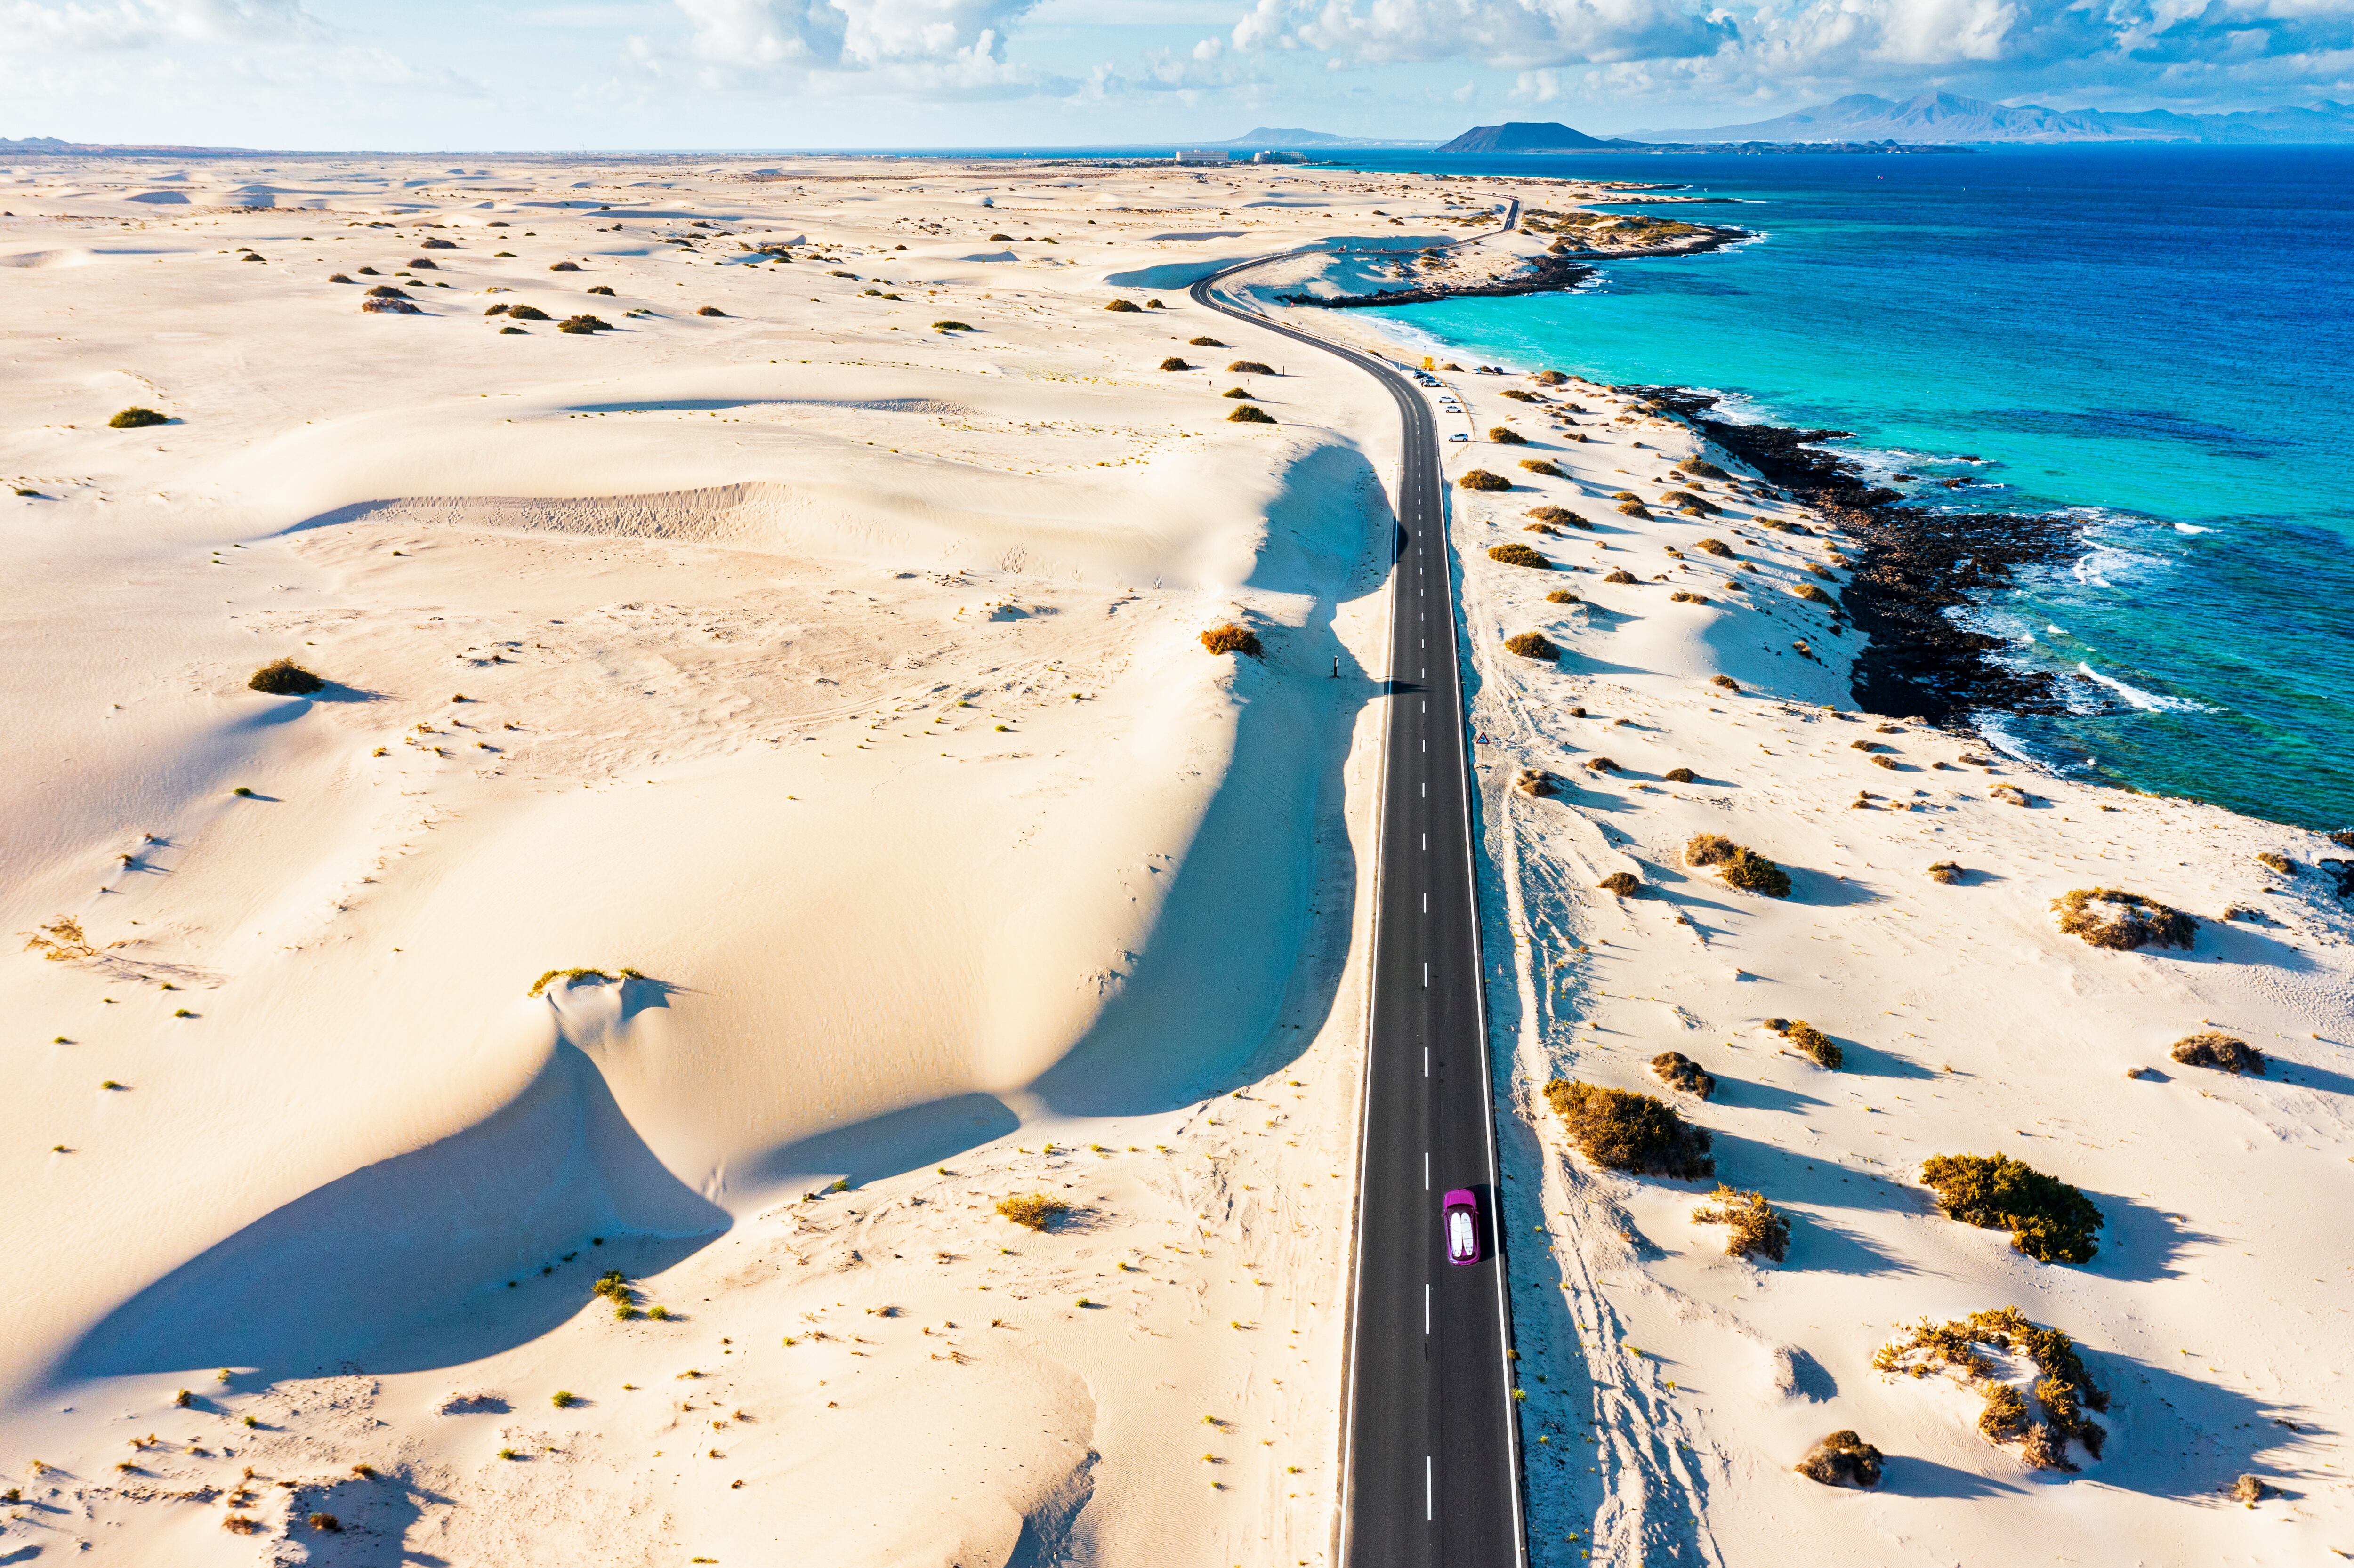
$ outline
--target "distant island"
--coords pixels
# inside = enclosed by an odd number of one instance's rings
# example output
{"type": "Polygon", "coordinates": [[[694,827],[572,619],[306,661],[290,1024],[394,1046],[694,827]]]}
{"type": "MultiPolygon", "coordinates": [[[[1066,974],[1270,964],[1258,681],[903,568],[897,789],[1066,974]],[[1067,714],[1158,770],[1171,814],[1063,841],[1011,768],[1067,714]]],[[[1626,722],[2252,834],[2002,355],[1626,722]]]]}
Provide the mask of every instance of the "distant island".
{"type": "Polygon", "coordinates": [[[1441,154],[1544,154],[1603,149],[1623,144],[1599,139],[1557,122],[1509,122],[1498,125],[1477,126],[1436,148],[1441,154]]]}

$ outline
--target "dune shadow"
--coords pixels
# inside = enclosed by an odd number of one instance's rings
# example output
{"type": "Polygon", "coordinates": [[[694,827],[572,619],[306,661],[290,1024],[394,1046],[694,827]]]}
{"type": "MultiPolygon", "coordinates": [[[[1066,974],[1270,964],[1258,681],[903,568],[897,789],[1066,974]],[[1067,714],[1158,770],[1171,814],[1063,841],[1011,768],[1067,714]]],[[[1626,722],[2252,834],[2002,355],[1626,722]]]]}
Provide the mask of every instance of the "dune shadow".
{"type": "Polygon", "coordinates": [[[2341,1095],[2354,1095],[2354,1078],[2327,1068],[2274,1056],[2269,1059],[2266,1076],[2269,1081],[2341,1095]]]}
{"type": "Polygon", "coordinates": [[[1861,885],[1842,879],[1833,874],[1803,867],[1785,864],[1784,868],[1790,875],[1792,890],[1787,902],[1816,907],[1842,907],[1876,904],[1883,901],[1883,895],[1861,885]]]}
{"type": "MultiPolygon", "coordinates": [[[[2110,1407],[2102,1419],[2110,1431],[2103,1460],[2087,1467],[2086,1474],[2120,1489],[2171,1499],[2221,1498],[2239,1475],[2251,1469],[2257,1455],[2285,1446],[2306,1445],[2307,1436],[2275,1426],[2267,1405],[2217,1381],[2203,1381],[2182,1371],[2078,1344],[2093,1379],[2109,1396],[2110,1407]]],[[[2182,1367],[2204,1369],[2195,1346],[2182,1367]]]]}
{"type": "Polygon", "coordinates": [[[975,1092],[928,1102],[822,1132],[769,1150],[741,1171],[756,1184],[818,1184],[843,1179],[854,1187],[944,1161],[973,1147],[1006,1137],[1020,1128],[1020,1118],[996,1096],[975,1092]]]}
{"type": "MultiPolygon", "coordinates": [[[[1270,681],[1244,685],[1232,757],[1132,970],[1082,1039],[1030,1087],[1057,1115],[1122,1116],[1172,1108],[1240,1073],[1279,1072],[1314,1040],[1339,989],[1339,965],[1311,975],[1300,968],[1317,907],[1350,907],[1359,871],[1345,842],[1320,852],[1322,831],[1341,810],[1341,776],[1360,708],[1380,690],[1374,682],[1316,680],[1342,652],[1332,625],[1341,595],[1356,585],[1367,539],[1286,520],[1315,517],[1334,493],[1362,493],[1379,510],[1377,533],[1387,536],[1396,526],[1386,493],[1363,453],[1335,447],[1294,463],[1268,510],[1269,532],[1246,586],[1308,599],[1311,608],[1270,681]],[[1276,1032],[1279,1016],[1300,1026],[1276,1032]]],[[[1371,591],[1394,592],[1391,572],[1371,591]]],[[[1419,688],[1391,682],[1399,695],[1419,688]]]]}
{"type": "Polygon", "coordinates": [[[312,704],[355,704],[373,703],[392,700],[389,694],[368,688],[356,687],[333,680],[326,680],[322,688],[302,697],[299,702],[305,707],[312,704]]]}
{"type": "Polygon", "coordinates": [[[1833,1035],[1832,1039],[1840,1048],[1842,1054],[1842,1071],[1862,1076],[1914,1081],[1940,1077],[1941,1074],[1889,1050],[1858,1042],[1847,1037],[1833,1035]]]}
{"type": "Polygon", "coordinates": [[[1883,1457],[1881,1493],[1893,1496],[1928,1499],[1980,1500],[2011,1494],[2023,1489],[2017,1484],[1913,1456],[1889,1455],[1883,1457]]]}
{"type": "Polygon", "coordinates": [[[2295,946],[2241,924],[2200,920],[2197,945],[2189,952],[2150,948],[2140,949],[2147,955],[2189,962],[2202,955],[2216,962],[2266,967],[2296,973],[2310,973],[2317,968],[2313,960],[2295,946]]]}
{"type": "Polygon", "coordinates": [[[2104,1224],[2097,1236],[2098,1249],[2091,1262],[2078,1266],[2083,1273],[2126,1281],[2147,1282],[2179,1277],[2184,1274],[2177,1261],[2190,1246],[2219,1245],[2221,1237],[2187,1227],[2166,1213],[2123,1195],[2090,1189],[2084,1190],[2102,1213],[2104,1224]]]}
{"type": "Polygon", "coordinates": [[[1711,1103],[1734,1108],[1758,1109],[1800,1115],[1828,1103],[1815,1097],[1757,1080],[1731,1077],[1718,1072],[1716,1090],[1711,1103]]]}
{"type": "Polygon", "coordinates": [[[540,1073],[510,1102],[466,1130],[333,1180],[249,1224],[133,1296],[84,1335],[57,1369],[69,1377],[100,1377],[220,1365],[253,1368],[265,1376],[295,1375],[349,1362],[388,1372],[473,1361],[545,1333],[582,1308],[596,1270],[653,1273],[695,1252],[728,1226],[728,1216],[670,1174],[630,1126],[591,1060],[574,1046],[559,1044],[540,1073]]]}

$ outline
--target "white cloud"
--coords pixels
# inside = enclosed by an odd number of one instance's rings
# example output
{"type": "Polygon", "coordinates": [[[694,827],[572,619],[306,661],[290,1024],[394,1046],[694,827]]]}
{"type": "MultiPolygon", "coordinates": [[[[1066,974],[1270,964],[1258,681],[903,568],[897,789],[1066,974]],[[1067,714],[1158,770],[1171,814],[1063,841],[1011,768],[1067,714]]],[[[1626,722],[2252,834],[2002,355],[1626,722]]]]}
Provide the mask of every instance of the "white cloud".
{"type": "Polygon", "coordinates": [[[1257,0],[1255,9],[1234,27],[1233,40],[1239,48],[1313,49],[1345,64],[1385,64],[1467,58],[1490,67],[1516,69],[1710,53],[1733,36],[1732,26],[1695,0],[1257,0]]]}
{"type": "Polygon", "coordinates": [[[11,0],[0,5],[0,54],[39,49],[101,50],[145,48],[159,44],[295,38],[316,26],[296,0],[117,0],[111,5],[48,4],[35,0],[11,0]]]}

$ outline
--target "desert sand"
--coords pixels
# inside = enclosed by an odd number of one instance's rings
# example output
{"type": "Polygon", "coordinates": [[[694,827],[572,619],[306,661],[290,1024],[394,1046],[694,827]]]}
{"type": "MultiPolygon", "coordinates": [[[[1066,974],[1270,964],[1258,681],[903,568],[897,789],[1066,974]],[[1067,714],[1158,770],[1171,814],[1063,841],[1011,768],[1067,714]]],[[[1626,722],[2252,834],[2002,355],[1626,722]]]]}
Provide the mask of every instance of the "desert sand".
{"type": "MultiPolygon", "coordinates": [[[[1564,188],[1278,170],[859,161],[443,164],[357,157],[245,164],[55,160],[0,171],[8,538],[0,893],[10,933],[78,928],[89,947],[0,961],[5,1253],[26,1289],[0,1355],[0,1551],[113,1562],[1325,1563],[1332,1542],[1396,425],[1386,394],[1338,362],[1193,305],[1184,285],[1223,261],[1331,241],[1360,252],[1254,276],[1257,290],[1386,286],[1367,243],[1458,237],[1509,196],[1560,209],[1564,188]],[[290,657],[327,682],[308,697],[254,693],[247,676],[290,657]],[[1206,653],[1197,634],[1232,621],[1259,632],[1264,658],[1206,653]],[[1068,1206],[1036,1232],[994,1209],[1033,1192],[1068,1206]],[[1229,423],[1236,386],[1276,423],[1229,423]]],[[[1854,641],[1791,588],[1839,581],[1836,537],[1766,531],[1795,508],[1706,481],[1717,517],[1622,517],[1614,492],[1658,499],[1694,438],[1598,387],[1449,374],[1467,408],[1448,463],[1507,473],[1513,492],[1456,497],[1485,836],[1512,1277],[1539,1562],[2304,1561],[2354,1545],[2335,1449],[2346,1389],[2348,936],[2310,834],[2039,776],[1961,737],[1842,709],[1854,641]],[[2111,1400],[2105,1457],[2043,1471],[1978,1436],[1971,1391],[1871,1369],[1899,1325],[2012,1304],[2074,1338],[2111,1400]],[[1571,1151],[1540,1089],[1559,1075],[1668,1095],[1714,1134],[1718,1175],[1789,1213],[1787,1261],[1753,1266],[1689,1214],[1713,1185],[1604,1172],[1571,1151]],[[2006,1151],[2093,1194],[2107,1223],[2090,1265],[2037,1264],[1935,1211],[1920,1160],[2006,1151]],[[2056,930],[2052,898],[2123,885],[2203,916],[2190,951],[2107,952],[2056,930]],[[1844,1426],[1889,1456],[1877,1493],[1823,1489],[1790,1469],[1811,1441],[1844,1426]],[[1734,893],[1677,850],[1716,831],[1790,868],[1787,902],[1734,893]],[[2269,1055],[2262,1078],[2173,1065],[2168,1044],[2212,1026],[2269,1055]],[[1712,1100],[1673,1097],[1646,1064],[1676,1047],[1720,1079],[1712,1100]],[[1847,1051],[1831,1075],[1757,1025],[1806,1018],[1847,1051]],[[1596,528],[1527,534],[1535,504],[1574,508],[1596,528]],[[1503,541],[1535,543],[1560,570],[1491,562],[1503,541]],[[1500,644],[1536,628],[1563,651],[1540,662],[1500,644]],[[2223,1494],[2245,1472],[2273,1489],[2252,1510],[2223,1494]]],[[[1450,269],[1493,277],[1544,238],[1468,246],[1450,269]]],[[[1352,313],[1300,312],[1310,327],[1420,355],[1352,313]]]]}

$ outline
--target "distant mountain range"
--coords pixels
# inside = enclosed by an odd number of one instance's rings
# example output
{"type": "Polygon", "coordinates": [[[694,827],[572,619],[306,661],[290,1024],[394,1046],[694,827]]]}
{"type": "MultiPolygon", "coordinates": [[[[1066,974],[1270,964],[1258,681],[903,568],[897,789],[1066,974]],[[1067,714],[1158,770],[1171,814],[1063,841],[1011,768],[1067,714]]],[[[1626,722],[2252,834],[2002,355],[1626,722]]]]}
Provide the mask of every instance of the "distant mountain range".
{"type": "Polygon", "coordinates": [[[1650,143],[1805,142],[1999,143],[2174,142],[2279,143],[2354,142],[2354,106],[2327,101],[2308,107],[2189,115],[2163,110],[2125,113],[2096,110],[2058,111],[2033,105],[2013,107],[1947,92],[1924,92],[1899,102],[1870,94],[1852,94],[1819,106],[1757,122],[1702,129],[1670,129],[1635,132],[1630,139],[1650,143]]]}

